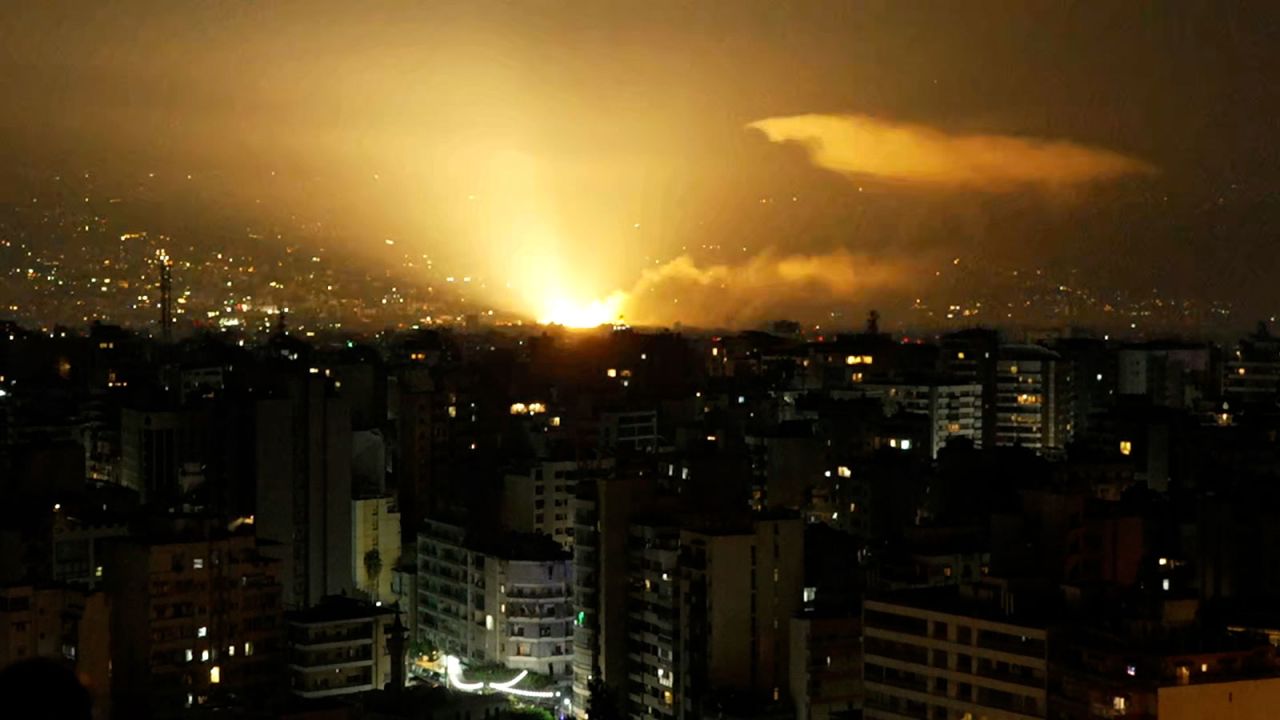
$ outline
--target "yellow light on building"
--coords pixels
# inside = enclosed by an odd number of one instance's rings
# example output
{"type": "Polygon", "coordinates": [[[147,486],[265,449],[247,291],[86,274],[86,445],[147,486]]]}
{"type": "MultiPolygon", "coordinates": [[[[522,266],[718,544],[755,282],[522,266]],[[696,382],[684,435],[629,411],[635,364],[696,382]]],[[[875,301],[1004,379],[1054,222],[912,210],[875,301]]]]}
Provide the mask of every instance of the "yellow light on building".
{"type": "Polygon", "coordinates": [[[1131,441],[1127,440],[1121,440],[1119,444],[1120,453],[1125,456],[1131,455],[1132,449],[1132,445],[1131,441]]]}
{"type": "Polygon", "coordinates": [[[220,667],[215,665],[210,668],[209,673],[209,682],[212,684],[219,684],[221,679],[220,676],[220,667]]]}
{"type": "Polygon", "coordinates": [[[859,383],[863,382],[864,377],[863,373],[859,372],[854,372],[851,376],[851,381],[855,383],[859,383]]]}

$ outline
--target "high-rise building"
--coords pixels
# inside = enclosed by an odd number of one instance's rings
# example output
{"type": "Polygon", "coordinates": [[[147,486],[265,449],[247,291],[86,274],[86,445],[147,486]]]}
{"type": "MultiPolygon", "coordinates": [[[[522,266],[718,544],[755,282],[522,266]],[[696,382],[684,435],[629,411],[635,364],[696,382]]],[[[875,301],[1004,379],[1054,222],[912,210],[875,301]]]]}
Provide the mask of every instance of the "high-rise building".
{"type": "Polygon", "coordinates": [[[557,544],[545,536],[516,534],[492,538],[473,538],[460,526],[428,519],[418,537],[419,578],[418,639],[466,664],[499,664],[514,670],[525,670],[567,683],[571,677],[573,617],[571,557],[557,544]]]}
{"type": "Polygon", "coordinates": [[[181,492],[181,480],[184,464],[203,461],[203,437],[193,412],[179,410],[149,410],[124,408],[121,417],[121,485],[139,491],[147,501],[162,501],[175,499],[181,492]]]}
{"type": "Polygon", "coordinates": [[[684,529],[661,521],[632,525],[629,544],[628,651],[627,713],[633,717],[697,718],[706,716],[723,697],[749,698],[758,703],[780,702],[789,691],[790,619],[801,607],[803,576],[803,523],[797,518],[757,519],[744,527],[684,529]]]}
{"type": "Polygon", "coordinates": [[[502,510],[503,525],[512,531],[547,535],[566,549],[572,549],[575,531],[574,520],[575,498],[579,481],[607,473],[612,466],[612,460],[586,461],[568,459],[535,461],[519,472],[508,472],[504,479],[502,510]]]}
{"type": "Polygon", "coordinates": [[[259,537],[279,543],[271,551],[280,557],[285,604],[292,608],[304,608],[317,602],[323,596],[354,592],[356,574],[353,548],[351,467],[352,463],[350,413],[344,400],[333,394],[326,379],[317,374],[293,378],[288,396],[258,401],[255,408],[256,526],[259,537]]]}
{"type": "Polygon", "coordinates": [[[574,568],[574,602],[577,609],[574,632],[574,656],[573,707],[578,718],[584,718],[588,704],[590,683],[600,680],[618,696],[627,682],[629,574],[628,567],[629,530],[633,516],[651,505],[653,483],[648,479],[629,473],[610,478],[589,479],[579,483],[575,503],[574,568]]]}
{"type": "Polygon", "coordinates": [[[110,625],[112,694],[116,708],[126,717],[162,716],[205,703],[216,693],[228,693],[247,698],[260,697],[279,690],[283,630],[278,563],[264,556],[248,523],[231,532],[209,521],[177,519],[171,526],[150,533],[113,540],[104,547],[104,586],[112,608],[110,625]]]}
{"type": "Polygon", "coordinates": [[[1061,452],[1072,439],[1072,402],[1069,365],[1060,362],[1058,354],[1041,346],[1029,345],[1008,345],[1000,347],[996,365],[995,446],[1018,446],[1031,449],[1041,454],[1056,454],[1061,452]]]}
{"type": "Polygon", "coordinates": [[[936,458],[938,453],[952,438],[964,438],[980,448],[983,440],[982,386],[976,383],[951,381],[938,379],[922,382],[905,382],[883,381],[857,384],[849,389],[833,392],[834,397],[873,397],[880,400],[889,414],[903,412],[922,415],[928,418],[927,452],[930,458],[936,458]]]}

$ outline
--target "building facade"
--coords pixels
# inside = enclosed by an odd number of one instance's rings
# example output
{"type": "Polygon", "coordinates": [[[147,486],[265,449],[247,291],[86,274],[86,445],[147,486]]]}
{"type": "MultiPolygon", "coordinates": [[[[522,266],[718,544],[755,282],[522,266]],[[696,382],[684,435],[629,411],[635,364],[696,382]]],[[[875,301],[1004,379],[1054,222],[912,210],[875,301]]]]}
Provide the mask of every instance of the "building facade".
{"type": "Polygon", "coordinates": [[[485,543],[473,542],[462,527],[427,519],[418,540],[418,639],[470,665],[500,665],[516,670],[524,670],[568,682],[572,674],[574,608],[571,601],[572,581],[571,558],[557,544],[543,536],[514,535],[485,543]]]}
{"type": "Polygon", "coordinates": [[[224,692],[250,698],[268,695],[280,687],[280,662],[283,649],[282,593],[277,562],[263,555],[249,525],[232,534],[197,521],[181,522],[150,535],[116,539],[105,547],[103,584],[112,607],[110,626],[113,701],[118,710],[133,718],[159,715],[206,703],[214,693],[224,692]]]}
{"type": "Polygon", "coordinates": [[[864,602],[864,685],[866,693],[864,717],[870,720],[898,720],[902,717],[955,720],[964,718],[1023,719],[1047,717],[1047,634],[1044,628],[1018,622],[958,600],[952,593],[907,593],[894,600],[868,600],[864,602]]]}
{"type": "Polygon", "coordinates": [[[323,599],[317,606],[287,615],[288,659],[289,687],[295,695],[305,698],[319,698],[382,689],[391,677],[391,656],[388,646],[388,628],[393,624],[395,610],[375,605],[371,602],[338,596],[323,599]]]}

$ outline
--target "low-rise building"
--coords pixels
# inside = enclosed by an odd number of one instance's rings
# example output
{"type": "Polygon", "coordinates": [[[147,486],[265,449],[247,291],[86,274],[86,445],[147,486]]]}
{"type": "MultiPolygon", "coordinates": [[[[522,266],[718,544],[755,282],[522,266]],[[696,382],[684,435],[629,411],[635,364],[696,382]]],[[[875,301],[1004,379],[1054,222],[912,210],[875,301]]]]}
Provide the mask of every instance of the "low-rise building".
{"type": "Polygon", "coordinates": [[[387,642],[388,627],[392,625],[396,611],[367,601],[337,596],[322,598],[321,604],[309,609],[290,613],[286,617],[288,644],[288,666],[289,686],[293,693],[304,698],[315,698],[363,692],[383,688],[391,676],[391,658],[387,642]]]}
{"type": "Polygon", "coordinates": [[[968,586],[963,588],[937,588],[902,592],[880,599],[863,601],[865,716],[868,720],[897,720],[901,718],[1046,718],[1047,714],[1047,632],[1043,624],[1020,619],[998,600],[982,593],[989,588],[968,586]]]}

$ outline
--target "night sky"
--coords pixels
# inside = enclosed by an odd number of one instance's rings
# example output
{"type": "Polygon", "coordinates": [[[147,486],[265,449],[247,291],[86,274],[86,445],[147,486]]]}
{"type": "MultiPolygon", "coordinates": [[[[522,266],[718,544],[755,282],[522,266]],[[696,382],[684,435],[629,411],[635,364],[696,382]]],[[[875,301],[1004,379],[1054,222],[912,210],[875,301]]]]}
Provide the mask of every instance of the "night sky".
{"type": "MultiPolygon", "coordinates": [[[[558,302],[576,306],[596,300],[639,321],[745,323],[787,309],[798,316],[913,297],[954,267],[1075,269],[1101,286],[1236,303],[1242,323],[1280,311],[1280,197],[1280,2],[794,2],[737,0],[718,2],[280,2],[155,0],[127,2],[14,2],[0,15],[0,202],[17,203],[62,175],[90,172],[110,192],[146,194],[157,225],[195,216],[234,225],[299,215],[325,222],[357,253],[371,258],[388,237],[488,279],[497,302],[544,314],[558,302]]],[[[957,297],[985,278],[971,273],[947,287],[957,297]]]]}

